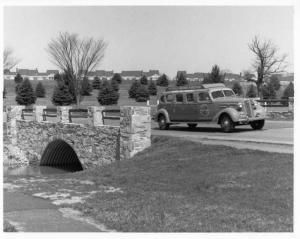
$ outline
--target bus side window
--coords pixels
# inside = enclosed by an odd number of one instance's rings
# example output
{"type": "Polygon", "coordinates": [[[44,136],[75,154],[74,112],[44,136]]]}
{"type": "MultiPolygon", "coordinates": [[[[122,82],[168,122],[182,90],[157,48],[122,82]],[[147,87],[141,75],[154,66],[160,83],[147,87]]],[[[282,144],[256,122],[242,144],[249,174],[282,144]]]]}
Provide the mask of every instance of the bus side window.
{"type": "Polygon", "coordinates": [[[200,92],[198,95],[199,99],[198,97],[199,101],[209,101],[210,99],[209,94],[206,92],[200,92]]]}
{"type": "Polygon", "coordinates": [[[186,96],[187,102],[190,103],[194,102],[194,94],[192,93],[187,93],[186,96]]]}
{"type": "Polygon", "coordinates": [[[166,102],[167,102],[171,103],[173,100],[173,95],[171,94],[167,94],[166,97],[166,102]]]}
{"type": "Polygon", "coordinates": [[[181,103],[183,103],[183,94],[176,94],[176,102],[181,103]]]}

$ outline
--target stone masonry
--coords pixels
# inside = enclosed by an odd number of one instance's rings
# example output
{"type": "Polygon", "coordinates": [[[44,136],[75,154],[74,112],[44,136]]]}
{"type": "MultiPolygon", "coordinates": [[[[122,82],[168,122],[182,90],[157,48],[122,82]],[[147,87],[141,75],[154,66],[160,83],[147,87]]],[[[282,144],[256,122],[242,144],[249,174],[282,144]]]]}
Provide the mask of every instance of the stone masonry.
{"type": "Polygon", "coordinates": [[[58,114],[59,122],[55,123],[46,121],[42,121],[42,113],[45,106],[34,106],[34,120],[21,120],[21,113],[25,106],[9,106],[7,109],[7,134],[9,142],[13,145],[19,147],[28,158],[29,162],[38,163],[45,149],[49,143],[56,139],[62,139],[72,147],[77,155],[83,167],[88,168],[96,165],[99,166],[118,160],[124,160],[129,159],[139,152],[150,146],[151,126],[150,107],[124,106],[120,108],[121,117],[120,122],[120,126],[113,126],[103,125],[102,116],[102,111],[105,107],[89,107],[89,124],[85,125],[81,124],[69,123],[68,111],[71,107],[66,106],[58,107],[58,114]]]}

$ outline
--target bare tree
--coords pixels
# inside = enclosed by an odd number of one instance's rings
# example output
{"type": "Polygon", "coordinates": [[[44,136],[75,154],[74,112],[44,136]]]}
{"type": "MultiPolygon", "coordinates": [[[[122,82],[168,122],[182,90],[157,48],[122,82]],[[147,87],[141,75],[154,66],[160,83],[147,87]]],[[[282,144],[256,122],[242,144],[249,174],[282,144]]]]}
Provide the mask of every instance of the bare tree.
{"type": "Polygon", "coordinates": [[[51,58],[52,62],[68,75],[70,76],[73,84],[76,98],[77,105],[78,107],[80,103],[81,91],[81,87],[82,79],[87,76],[89,72],[95,69],[100,63],[104,56],[104,52],[106,48],[107,44],[101,39],[96,40],[92,37],[90,38],[80,39],[77,34],[70,34],[67,32],[62,32],[64,33],[59,33],[58,38],[52,39],[48,45],[47,51],[51,58]]]}
{"type": "Polygon", "coordinates": [[[19,62],[21,60],[19,60],[14,57],[13,56],[13,50],[11,48],[7,47],[5,47],[3,54],[3,69],[5,70],[9,70],[16,66],[19,62]]]}
{"type": "Polygon", "coordinates": [[[255,54],[255,58],[253,64],[254,69],[257,73],[257,80],[255,81],[259,95],[260,95],[261,91],[261,87],[267,77],[274,73],[278,73],[283,72],[286,67],[287,66],[285,61],[287,56],[286,55],[278,56],[277,57],[278,49],[271,40],[260,40],[258,36],[255,36],[252,40],[250,44],[248,46],[251,51],[255,54]]]}

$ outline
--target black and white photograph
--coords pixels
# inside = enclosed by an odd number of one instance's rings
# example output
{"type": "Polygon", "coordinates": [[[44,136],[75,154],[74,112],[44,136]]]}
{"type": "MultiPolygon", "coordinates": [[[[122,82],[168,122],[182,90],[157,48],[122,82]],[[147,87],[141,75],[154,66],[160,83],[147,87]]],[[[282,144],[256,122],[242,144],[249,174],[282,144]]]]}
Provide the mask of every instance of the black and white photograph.
{"type": "Polygon", "coordinates": [[[143,233],[136,237],[153,233],[166,237],[171,233],[199,233],[198,236],[237,233],[282,233],[290,238],[296,238],[295,213],[296,168],[294,168],[294,99],[295,48],[295,19],[297,5],[295,1],[270,1],[263,4],[226,4],[221,1],[212,4],[167,2],[162,4],[122,3],[114,4],[77,1],[42,4],[36,1],[2,1],[2,40],[3,62],[1,92],[2,112],[3,198],[3,236],[21,235],[25,232],[143,233]]]}

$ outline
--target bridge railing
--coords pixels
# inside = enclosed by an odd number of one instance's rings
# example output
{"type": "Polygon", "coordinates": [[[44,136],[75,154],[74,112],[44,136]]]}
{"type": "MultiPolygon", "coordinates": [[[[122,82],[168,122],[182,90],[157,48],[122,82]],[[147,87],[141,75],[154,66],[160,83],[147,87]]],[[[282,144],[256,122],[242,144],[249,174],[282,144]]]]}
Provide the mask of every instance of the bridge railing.
{"type": "Polygon", "coordinates": [[[102,111],[102,120],[104,126],[105,124],[105,119],[112,120],[120,120],[120,109],[105,109],[103,110],[102,111]]]}
{"type": "Polygon", "coordinates": [[[45,121],[47,120],[47,117],[56,118],[57,116],[57,108],[47,108],[43,109],[43,115],[42,113],[43,121],[45,121]]]}
{"type": "Polygon", "coordinates": [[[274,100],[272,99],[266,99],[262,100],[256,100],[262,105],[260,106],[267,107],[285,107],[289,106],[289,99],[274,100]]]}

